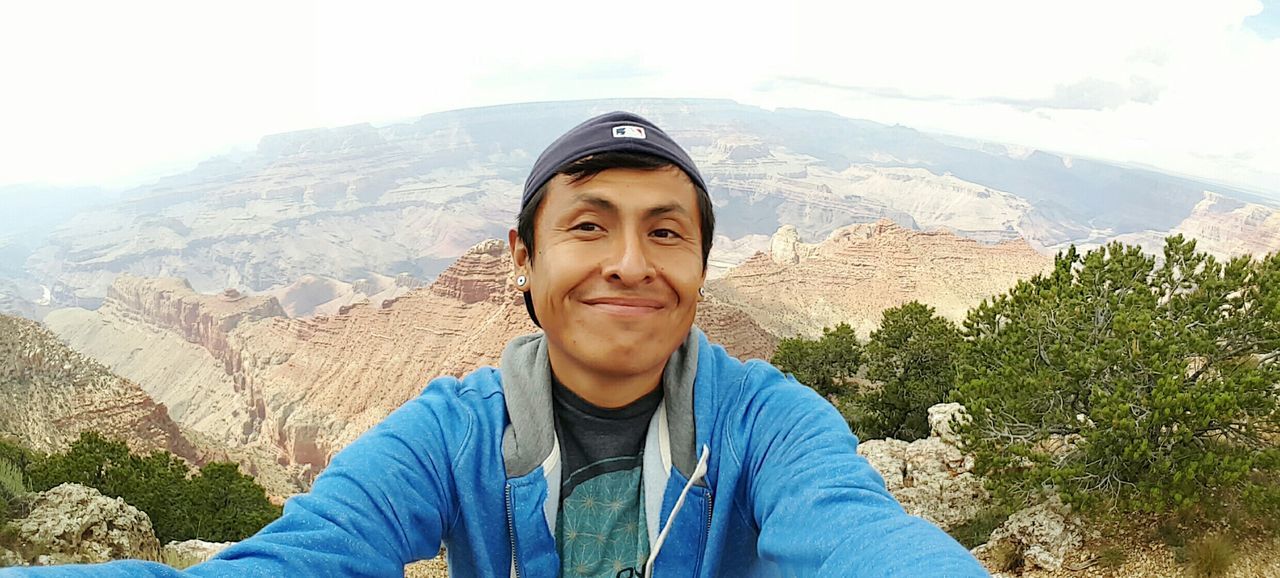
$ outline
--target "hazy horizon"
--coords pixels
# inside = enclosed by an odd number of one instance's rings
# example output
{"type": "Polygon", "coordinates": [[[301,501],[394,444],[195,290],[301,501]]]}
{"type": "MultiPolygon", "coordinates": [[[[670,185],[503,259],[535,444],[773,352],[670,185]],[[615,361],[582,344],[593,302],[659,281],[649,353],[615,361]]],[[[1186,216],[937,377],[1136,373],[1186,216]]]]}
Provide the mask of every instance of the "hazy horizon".
{"type": "Polygon", "coordinates": [[[514,103],[632,97],[723,98],[768,109],[802,108],[948,135],[1147,167],[1280,196],[1280,116],[1273,112],[1280,90],[1270,71],[1280,70],[1280,6],[1271,1],[1231,0],[1187,7],[1158,2],[1053,4],[1000,1],[961,5],[922,1],[834,8],[817,3],[774,5],[651,3],[644,12],[584,3],[511,7],[387,5],[373,11],[330,2],[230,3],[202,7],[143,2],[120,6],[72,1],[0,7],[0,53],[28,55],[6,61],[12,91],[1,102],[0,189],[18,185],[124,189],[188,170],[207,158],[237,150],[249,153],[263,135],[371,122],[379,126],[440,111],[514,103]]]}

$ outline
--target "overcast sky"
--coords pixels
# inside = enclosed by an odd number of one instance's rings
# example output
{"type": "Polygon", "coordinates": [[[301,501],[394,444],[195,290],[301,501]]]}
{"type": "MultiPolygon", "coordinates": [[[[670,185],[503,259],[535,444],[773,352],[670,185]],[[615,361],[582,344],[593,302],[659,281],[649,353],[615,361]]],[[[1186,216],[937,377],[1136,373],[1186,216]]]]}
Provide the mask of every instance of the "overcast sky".
{"type": "Polygon", "coordinates": [[[1130,161],[1280,193],[1280,4],[1255,0],[1155,1],[1108,0],[975,2],[713,2],[650,0],[639,2],[515,2],[503,7],[487,2],[21,2],[0,6],[0,185],[25,182],[122,187],[188,168],[203,158],[238,147],[249,149],[265,134],[362,122],[385,123],[449,109],[517,102],[612,97],[717,97],[767,107],[801,107],[946,133],[1126,162],[1130,161]]]}

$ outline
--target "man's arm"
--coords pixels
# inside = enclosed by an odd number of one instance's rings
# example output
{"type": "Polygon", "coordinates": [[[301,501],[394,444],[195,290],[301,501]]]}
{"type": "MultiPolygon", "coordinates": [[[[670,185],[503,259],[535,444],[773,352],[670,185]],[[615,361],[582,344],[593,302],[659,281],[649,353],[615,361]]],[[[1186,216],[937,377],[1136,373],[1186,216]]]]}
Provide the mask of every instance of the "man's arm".
{"type": "Polygon", "coordinates": [[[760,530],[757,547],[761,557],[778,563],[787,574],[834,576],[921,576],[978,577],[989,575],[970,553],[943,531],[924,520],[907,514],[885,487],[882,477],[856,451],[857,441],[836,409],[812,390],[783,375],[775,368],[764,363],[753,366],[751,379],[769,382],[757,388],[747,388],[745,423],[735,430],[745,439],[737,440],[747,472],[752,515],[760,530]]]}
{"type": "Polygon", "coordinates": [[[405,563],[436,556],[452,515],[455,491],[450,465],[469,430],[471,417],[455,397],[456,381],[446,378],[434,381],[421,396],[407,403],[339,453],[314,484],[311,492],[288,499],[282,516],[252,537],[222,551],[213,559],[180,572],[155,562],[121,561],[104,564],[0,569],[0,578],[27,576],[43,578],[118,577],[262,577],[281,578],[297,576],[383,577],[402,576],[405,563]]]}

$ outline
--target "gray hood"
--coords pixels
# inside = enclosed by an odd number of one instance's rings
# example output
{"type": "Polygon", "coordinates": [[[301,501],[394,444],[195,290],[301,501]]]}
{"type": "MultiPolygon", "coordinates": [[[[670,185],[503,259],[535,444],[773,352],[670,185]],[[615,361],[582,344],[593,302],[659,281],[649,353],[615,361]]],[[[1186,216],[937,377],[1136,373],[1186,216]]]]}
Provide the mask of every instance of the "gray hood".
{"type": "MultiPolygon", "coordinates": [[[[518,337],[509,342],[502,355],[500,366],[506,406],[510,423],[503,435],[503,454],[508,478],[524,476],[538,467],[552,452],[556,443],[552,411],[551,372],[545,336],[542,332],[518,337]]],[[[692,327],[683,344],[669,358],[663,374],[664,404],[669,432],[672,463],[685,477],[691,476],[697,463],[693,399],[696,378],[700,329],[692,327]]]]}

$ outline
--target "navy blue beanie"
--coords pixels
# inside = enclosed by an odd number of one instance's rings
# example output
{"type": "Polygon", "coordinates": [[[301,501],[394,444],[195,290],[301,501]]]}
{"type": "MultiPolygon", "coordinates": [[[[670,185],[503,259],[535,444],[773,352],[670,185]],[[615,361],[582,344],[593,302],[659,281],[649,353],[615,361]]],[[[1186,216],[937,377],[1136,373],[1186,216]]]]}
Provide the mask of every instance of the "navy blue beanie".
{"type": "MultiPolygon", "coordinates": [[[[646,154],[669,161],[684,171],[697,187],[706,192],[707,187],[691,158],[675,141],[654,123],[634,113],[616,111],[594,117],[576,126],[557,139],[543,151],[536,161],[525,184],[521,202],[521,210],[530,202],[535,193],[568,164],[593,155],[610,152],[624,152],[646,154]]],[[[541,326],[534,311],[530,294],[527,290],[523,295],[528,314],[536,326],[541,326]]]]}
{"type": "Polygon", "coordinates": [[[707,191],[704,181],[689,155],[662,130],[650,121],[634,113],[616,111],[594,117],[574,127],[547,147],[537,159],[525,183],[521,204],[522,209],[527,205],[535,193],[568,164],[592,155],[609,152],[626,152],[652,155],[671,162],[684,171],[697,187],[707,191]]]}

